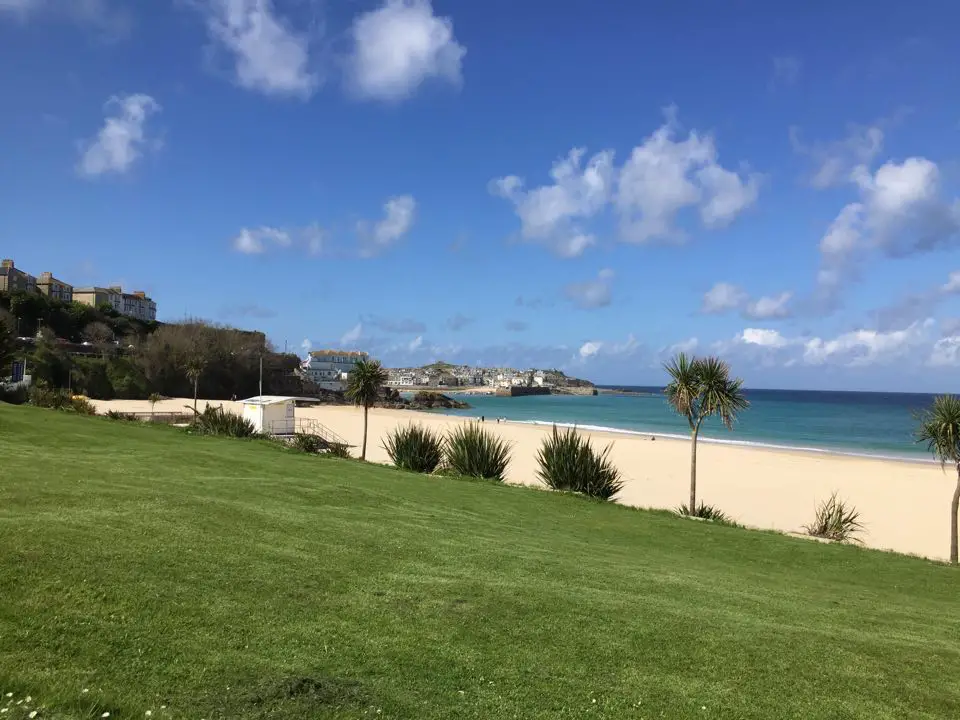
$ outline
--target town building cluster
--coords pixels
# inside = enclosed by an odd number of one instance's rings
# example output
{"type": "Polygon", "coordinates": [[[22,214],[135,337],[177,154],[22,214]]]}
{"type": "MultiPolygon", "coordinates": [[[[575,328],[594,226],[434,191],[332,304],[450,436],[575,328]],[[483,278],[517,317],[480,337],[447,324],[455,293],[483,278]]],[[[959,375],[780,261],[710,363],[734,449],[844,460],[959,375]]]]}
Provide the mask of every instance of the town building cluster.
{"type": "Polygon", "coordinates": [[[142,291],[124,292],[120,286],[106,287],[77,287],[56,278],[49,272],[43,272],[39,276],[35,276],[16,267],[12,259],[3,259],[0,263],[0,291],[11,293],[15,292],[38,293],[65,303],[77,302],[95,307],[109,305],[118,313],[143,321],[156,321],[157,306],[155,302],[142,291]]]}
{"type": "Polygon", "coordinates": [[[388,370],[388,385],[397,388],[440,387],[454,388],[452,387],[490,388],[494,390],[516,387],[557,387],[565,385],[567,379],[560,371],[546,370],[518,370],[511,368],[486,368],[463,365],[452,365],[438,364],[416,368],[400,368],[388,370]]]}
{"type": "Polygon", "coordinates": [[[317,350],[310,352],[300,365],[300,373],[323,389],[337,391],[345,391],[349,374],[358,362],[369,360],[369,355],[365,352],[338,350],[317,350]]]}

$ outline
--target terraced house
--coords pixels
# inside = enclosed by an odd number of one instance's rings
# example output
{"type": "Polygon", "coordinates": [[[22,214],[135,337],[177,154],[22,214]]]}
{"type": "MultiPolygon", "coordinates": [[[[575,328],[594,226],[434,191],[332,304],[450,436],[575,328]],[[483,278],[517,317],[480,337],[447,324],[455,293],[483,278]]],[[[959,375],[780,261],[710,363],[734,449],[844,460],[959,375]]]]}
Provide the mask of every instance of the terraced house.
{"type": "Polygon", "coordinates": [[[310,352],[308,356],[301,364],[301,372],[323,389],[341,391],[346,388],[347,377],[358,362],[368,360],[369,356],[367,352],[336,350],[319,350],[310,352]]]}

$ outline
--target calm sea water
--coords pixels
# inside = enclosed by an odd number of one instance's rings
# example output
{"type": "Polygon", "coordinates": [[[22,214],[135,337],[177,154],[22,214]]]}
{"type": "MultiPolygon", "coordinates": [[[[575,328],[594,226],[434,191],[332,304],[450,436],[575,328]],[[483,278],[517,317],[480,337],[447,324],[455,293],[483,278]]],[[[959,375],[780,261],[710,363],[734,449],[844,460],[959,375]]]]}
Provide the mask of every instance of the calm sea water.
{"type": "MultiPolygon", "coordinates": [[[[752,406],[743,413],[732,432],[727,431],[716,421],[705,423],[701,436],[712,441],[795,448],[836,453],[860,454],[919,460],[929,457],[924,447],[914,443],[915,413],[929,406],[934,396],[922,394],[765,390],[747,391],[752,406]]],[[[651,392],[654,396],[601,395],[592,397],[548,396],[508,398],[471,396],[467,399],[473,409],[442,411],[451,414],[470,416],[503,417],[513,421],[577,425],[585,429],[606,429],[664,436],[689,437],[686,422],[670,410],[659,388],[636,387],[629,390],[651,392]]]]}

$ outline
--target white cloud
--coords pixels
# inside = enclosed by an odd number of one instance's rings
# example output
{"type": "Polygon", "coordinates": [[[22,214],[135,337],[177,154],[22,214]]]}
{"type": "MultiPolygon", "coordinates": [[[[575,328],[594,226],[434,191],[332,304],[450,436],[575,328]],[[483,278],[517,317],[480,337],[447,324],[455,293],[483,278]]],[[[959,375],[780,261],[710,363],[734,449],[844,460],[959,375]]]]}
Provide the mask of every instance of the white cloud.
{"type": "Polygon", "coordinates": [[[566,297],[583,309],[594,309],[607,306],[611,303],[611,284],[615,274],[612,269],[603,269],[598,274],[597,278],[588,282],[570,284],[565,289],[566,297]]]}
{"type": "Polygon", "coordinates": [[[763,320],[768,319],[785,318],[791,315],[789,303],[793,296],[791,292],[786,291],[774,296],[765,296],[758,299],[747,304],[743,312],[744,316],[752,319],[763,320]]]}
{"type": "Polygon", "coordinates": [[[746,328],[740,334],[737,339],[741,342],[748,345],[756,345],[762,347],[779,349],[787,346],[792,343],[775,330],[751,328],[746,328]]]}
{"type": "Polygon", "coordinates": [[[109,173],[123,174],[128,171],[142,155],[144,149],[153,145],[147,136],[145,125],[150,116],[162,109],[150,95],[134,94],[126,96],[114,96],[104,106],[108,115],[103,126],[95,138],[81,145],[82,154],[76,170],[84,177],[94,177],[109,173]]]}
{"type": "Polygon", "coordinates": [[[748,298],[747,293],[738,287],[728,283],[721,282],[716,284],[704,295],[701,307],[701,311],[708,314],[718,314],[739,308],[748,298]]]}
{"type": "Polygon", "coordinates": [[[700,345],[698,338],[692,337],[687,339],[680,341],[662,349],[660,353],[661,356],[672,357],[679,353],[690,354],[694,353],[700,345]]]}
{"type": "Polygon", "coordinates": [[[354,91],[361,97],[391,101],[407,98],[426,80],[436,78],[458,86],[462,81],[461,68],[466,49],[455,40],[451,19],[434,16],[430,0],[387,0],[381,8],[357,16],[351,29],[353,47],[347,61],[349,81],[354,91]]]}
{"type": "Polygon", "coordinates": [[[292,242],[290,234],[286,231],[276,228],[263,226],[258,228],[243,228],[240,232],[231,242],[233,249],[238,252],[245,254],[259,254],[266,251],[268,244],[272,243],[280,247],[289,247],[292,242]]]}
{"type": "Polygon", "coordinates": [[[582,231],[576,222],[594,216],[609,203],[614,181],[613,151],[606,151],[595,154],[582,166],[585,149],[576,147],[564,158],[555,163],[549,173],[555,184],[524,190],[524,181],[516,176],[506,176],[493,181],[490,186],[491,193],[512,202],[521,221],[521,234],[525,239],[543,242],[562,257],[576,257],[596,241],[594,236],[582,231]]]}
{"type": "Polygon", "coordinates": [[[882,332],[871,330],[858,330],[846,333],[829,340],[825,340],[818,337],[807,340],[804,345],[803,360],[809,364],[818,365],[830,361],[854,367],[885,363],[902,356],[908,351],[915,348],[926,340],[934,321],[929,319],[922,322],[916,322],[901,330],[882,332]]]}
{"type": "Polygon", "coordinates": [[[708,314],[720,314],[738,309],[743,317],[756,320],[783,319],[791,316],[789,304],[793,296],[791,292],[786,291],[777,295],[761,297],[755,300],[751,300],[748,294],[738,286],[729,283],[721,282],[716,284],[704,295],[701,305],[701,312],[708,314]]]}
{"type": "Polygon", "coordinates": [[[719,166],[713,138],[691,131],[685,139],[675,140],[677,128],[671,108],[666,123],[636,147],[621,167],[615,167],[613,150],[598,151],[584,165],[585,149],[575,148],[553,165],[550,174],[554,184],[526,189],[524,180],[514,174],[493,180],[489,187],[490,193],[511,201],[521,221],[521,234],[524,239],[543,243],[563,257],[575,257],[596,242],[596,237],[582,224],[612,207],[619,215],[621,239],[628,242],[643,242],[655,239],[683,239],[684,235],[674,224],[678,215],[684,208],[695,211],[706,229],[716,229],[727,225],[758,199],[760,176],[753,173],[737,173],[719,166]]]}
{"type": "Polygon", "coordinates": [[[580,358],[584,360],[596,355],[603,347],[603,343],[598,341],[588,341],[581,346],[578,353],[580,358]]]}
{"type": "Polygon", "coordinates": [[[415,218],[416,203],[413,197],[409,195],[390,197],[383,206],[385,217],[381,220],[371,225],[368,221],[361,221],[357,227],[361,242],[361,248],[360,253],[362,257],[372,257],[378,254],[403,237],[411,228],[415,218]]]}
{"type": "Polygon", "coordinates": [[[691,131],[684,140],[675,140],[676,124],[671,114],[666,123],[635,148],[620,170],[615,204],[620,215],[622,238],[630,242],[644,242],[654,239],[683,239],[683,233],[674,226],[677,213],[686,208],[698,208],[703,225],[709,229],[728,225],[737,215],[756,201],[759,190],[760,175],[750,174],[745,177],[722,168],[717,161],[717,152],[712,138],[691,131]]]}
{"type": "Polygon", "coordinates": [[[416,336],[407,346],[407,351],[412,353],[420,349],[423,344],[423,336],[416,336]]]}
{"type": "Polygon", "coordinates": [[[312,341],[306,337],[301,344],[301,348],[304,352],[308,352],[312,349],[313,345],[312,341]]]}
{"type": "Polygon", "coordinates": [[[214,44],[233,55],[235,82],[242,87],[269,95],[310,97],[320,85],[320,78],[311,68],[310,41],[307,35],[296,32],[276,13],[272,0],[206,0],[202,6],[206,11],[207,28],[214,44]]]}
{"type": "Polygon", "coordinates": [[[627,357],[635,354],[640,348],[640,344],[632,333],[622,342],[588,341],[581,346],[571,361],[576,364],[581,364],[594,357],[627,357]]]}
{"type": "Polygon", "coordinates": [[[355,346],[358,341],[362,337],[363,329],[362,323],[359,323],[346,332],[340,339],[340,345],[347,348],[355,346]]]}
{"type": "Polygon", "coordinates": [[[303,229],[301,232],[308,254],[316,256],[323,253],[328,237],[328,232],[317,224],[314,224],[303,229]]]}
{"type": "Polygon", "coordinates": [[[860,192],[860,200],[844,207],[820,242],[821,268],[817,279],[821,298],[834,301],[839,290],[848,278],[857,274],[858,264],[874,250],[896,257],[928,251],[956,243],[960,235],[960,201],[946,202],[940,196],[939,170],[936,164],[924,158],[912,157],[900,163],[888,162],[872,173],[863,165],[855,169],[851,177],[860,192]]]}
{"type": "Polygon", "coordinates": [[[949,294],[956,293],[960,293],[960,271],[955,271],[950,273],[948,280],[942,287],[942,292],[949,294]]]}
{"type": "Polygon", "coordinates": [[[842,140],[826,143],[816,143],[808,147],[800,140],[798,127],[790,127],[790,138],[792,146],[797,153],[809,156],[814,165],[809,181],[812,186],[820,189],[837,185],[850,181],[856,168],[870,165],[882,150],[884,137],[883,131],[878,125],[868,126],[851,125],[847,137],[842,140]]]}
{"type": "Polygon", "coordinates": [[[942,367],[946,366],[953,367],[960,367],[960,335],[942,338],[934,344],[929,360],[929,364],[933,366],[942,367]]]}

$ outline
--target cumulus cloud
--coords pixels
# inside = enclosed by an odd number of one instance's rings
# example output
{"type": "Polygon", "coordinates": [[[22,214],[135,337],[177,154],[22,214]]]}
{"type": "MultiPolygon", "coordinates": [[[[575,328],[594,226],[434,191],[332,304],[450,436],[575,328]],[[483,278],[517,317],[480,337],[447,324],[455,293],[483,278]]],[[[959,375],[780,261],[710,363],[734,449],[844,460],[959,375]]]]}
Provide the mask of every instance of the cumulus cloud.
{"type": "Polygon", "coordinates": [[[345,348],[355,347],[356,345],[363,335],[363,327],[362,323],[358,323],[344,334],[340,339],[340,345],[345,348]]]}
{"type": "Polygon", "coordinates": [[[854,170],[854,181],[860,193],[860,200],[844,207],[820,242],[821,266],[818,277],[818,287],[822,298],[834,303],[845,282],[858,276],[860,263],[872,253],[878,252],[893,257],[901,257],[955,245],[960,237],[960,199],[949,203],[941,198],[939,169],[935,163],[924,158],[912,157],[900,163],[888,162],[872,173],[865,166],[854,170]]]}
{"type": "Polygon", "coordinates": [[[206,0],[198,5],[205,12],[208,32],[214,47],[232,56],[234,80],[241,87],[268,95],[309,98],[320,85],[320,77],[311,69],[310,40],[306,34],[297,32],[275,11],[273,0],[206,0]]]}
{"type": "Polygon", "coordinates": [[[960,367],[960,334],[939,339],[933,346],[929,360],[929,364],[936,367],[960,367]]]}
{"type": "Polygon", "coordinates": [[[357,226],[361,244],[360,253],[362,257],[373,257],[387,249],[405,235],[411,228],[415,219],[416,203],[413,197],[409,195],[390,197],[383,206],[384,218],[378,222],[360,221],[357,226]]]}
{"type": "Polygon", "coordinates": [[[418,336],[409,342],[407,346],[407,351],[411,353],[415,352],[421,348],[423,344],[423,339],[422,335],[418,336]]]}
{"type": "Polygon", "coordinates": [[[701,312],[708,314],[721,314],[736,310],[745,318],[759,320],[780,319],[790,317],[792,313],[789,304],[793,296],[791,292],[786,291],[772,296],[763,296],[754,300],[750,299],[748,293],[738,286],[729,283],[721,282],[716,284],[704,295],[701,305],[701,312]]]}
{"type": "Polygon", "coordinates": [[[144,150],[158,145],[147,136],[146,123],[150,117],[161,110],[160,105],[150,96],[143,93],[124,96],[114,96],[104,105],[107,116],[103,126],[94,139],[81,144],[81,157],[77,167],[78,174],[90,178],[110,173],[125,174],[143,154],[144,150]]]}
{"type": "Polygon", "coordinates": [[[573,358],[573,362],[582,363],[592,358],[603,356],[608,358],[613,357],[626,357],[634,354],[640,349],[640,345],[633,334],[629,334],[624,342],[612,342],[595,340],[583,343],[573,358]]]}
{"type": "Polygon", "coordinates": [[[585,309],[594,309],[607,306],[611,303],[611,284],[615,274],[612,269],[603,269],[598,274],[596,279],[581,283],[574,283],[567,286],[564,291],[567,298],[579,307],[585,309]]]}
{"type": "Polygon", "coordinates": [[[544,243],[562,257],[576,257],[598,240],[586,226],[588,220],[611,208],[619,217],[621,239],[628,242],[644,242],[656,239],[681,240],[685,237],[674,223],[682,210],[694,211],[706,229],[725,227],[757,200],[761,177],[754,173],[738,173],[720,166],[713,138],[691,131],[685,138],[677,139],[677,125],[671,109],[667,122],[633,150],[621,167],[616,168],[612,149],[598,152],[585,161],[585,148],[574,148],[550,170],[552,184],[528,188],[523,178],[511,174],[490,182],[490,192],[511,202],[521,222],[521,236],[526,240],[544,243]]]}
{"type": "Polygon", "coordinates": [[[809,157],[813,167],[808,181],[813,187],[821,189],[849,182],[856,168],[870,165],[883,149],[884,133],[879,124],[869,126],[853,125],[849,127],[847,137],[837,141],[815,143],[808,145],[801,140],[799,129],[795,126],[790,128],[789,134],[792,147],[799,154],[809,157]]]}
{"type": "Polygon", "coordinates": [[[260,254],[266,251],[271,244],[280,247],[288,247],[291,243],[290,233],[277,228],[263,226],[256,228],[243,228],[240,232],[231,242],[233,249],[238,252],[245,254],[260,254]]]}
{"type": "Polygon", "coordinates": [[[511,201],[521,221],[521,234],[524,239],[541,242],[562,257],[577,257],[597,239],[581,229],[579,222],[598,214],[609,202],[613,187],[614,172],[612,151],[599,152],[583,164],[585,149],[576,147],[564,158],[556,162],[550,172],[553,184],[526,190],[524,180],[516,176],[505,176],[491,182],[490,193],[511,201]]]}
{"type": "Polygon", "coordinates": [[[301,343],[300,347],[304,352],[308,352],[312,349],[313,345],[312,341],[306,337],[301,343]]]}
{"type": "Polygon", "coordinates": [[[810,366],[830,365],[855,368],[909,361],[918,365],[928,363],[939,342],[941,360],[949,356],[949,338],[942,338],[943,342],[933,340],[936,321],[928,318],[894,330],[886,331],[859,329],[842,333],[833,337],[786,336],[775,330],[764,328],[746,328],[731,340],[715,343],[712,350],[724,356],[742,356],[769,365],[790,366],[798,363],[810,366]]]}
{"type": "Polygon", "coordinates": [[[709,229],[725,226],[744,210],[755,202],[759,193],[760,177],[756,174],[742,175],[723,168],[718,163],[718,154],[712,137],[692,131],[683,139],[676,139],[677,124],[671,115],[666,122],[633,151],[620,170],[615,204],[620,215],[622,238],[629,242],[644,242],[655,239],[683,240],[683,233],[675,227],[676,215],[685,208],[696,209],[704,226],[709,229]]]}
{"type": "Polygon", "coordinates": [[[955,271],[950,273],[947,282],[942,287],[942,292],[949,294],[960,294],[960,271],[955,271]]]}
{"type": "Polygon", "coordinates": [[[791,314],[789,304],[793,296],[792,292],[786,291],[777,295],[771,296],[764,296],[747,303],[743,311],[743,315],[748,318],[758,320],[788,318],[791,314]]]}
{"type": "Polygon", "coordinates": [[[231,241],[231,249],[244,254],[261,254],[274,249],[283,249],[296,247],[310,255],[321,255],[325,250],[327,232],[318,225],[314,224],[309,226],[297,228],[282,228],[270,226],[262,226],[250,228],[244,227],[231,241]]]}
{"type": "Polygon", "coordinates": [[[346,61],[349,83],[354,92],[361,97],[389,101],[396,101],[411,96],[421,84],[430,79],[437,79],[459,87],[462,80],[462,63],[466,50],[454,37],[452,21],[448,18],[435,16],[429,0],[387,0],[382,7],[357,16],[351,28],[352,49],[346,61]]]}
{"type": "Polygon", "coordinates": [[[748,298],[747,293],[733,284],[721,282],[716,284],[704,295],[700,310],[707,314],[717,314],[740,308],[748,298]]]}

